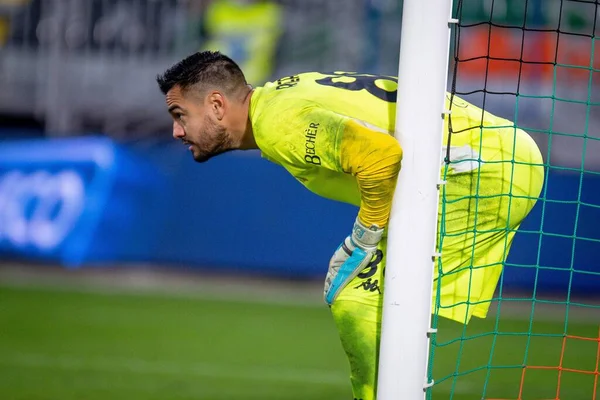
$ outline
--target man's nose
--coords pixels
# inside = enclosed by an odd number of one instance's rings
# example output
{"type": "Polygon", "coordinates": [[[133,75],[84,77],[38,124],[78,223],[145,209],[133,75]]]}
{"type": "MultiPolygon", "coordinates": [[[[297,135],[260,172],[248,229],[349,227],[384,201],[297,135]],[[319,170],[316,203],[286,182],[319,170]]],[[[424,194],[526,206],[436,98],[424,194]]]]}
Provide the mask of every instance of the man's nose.
{"type": "Polygon", "coordinates": [[[185,132],[181,125],[176,122],[173,122],[173,138],[176,139],[180,139],[184,137],[185,136],[185,132]]]}

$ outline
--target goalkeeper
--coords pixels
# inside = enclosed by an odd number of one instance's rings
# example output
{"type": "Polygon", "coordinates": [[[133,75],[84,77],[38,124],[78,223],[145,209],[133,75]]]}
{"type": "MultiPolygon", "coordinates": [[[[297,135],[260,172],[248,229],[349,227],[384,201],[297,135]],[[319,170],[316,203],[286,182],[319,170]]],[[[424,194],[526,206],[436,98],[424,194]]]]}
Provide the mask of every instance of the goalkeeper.
{"type": "MultiPolygon", "coordinates": [[[[386,230],[395,186],[402,159],[402,147],[393,136],[395,120],[397,79],[393,77],[341,72],[329,73],[305,73],[286,77],[257,88],[248,85],[242,72],[232,60],[218,52],[200,52],[192,55],[173,66],[157,79],[173,120],[173,136],[187,144],[195,160],[201,162],[221,153],[239,149],[259,149],[263,157],[283,167],[308,189],[321,196],[360,206],[356,220],[348,223],[349,234],[333,253],[325,279],[324,300],[330,307],[345,351],[350,363],[353,394],[356,399],[375,400],[386,245],[386,230]]],[[[543,182],[542,160],[539,149],[530,136],[509,121],[490,114],[454,96],[451,121],[454,132],[451,139],[449,171],[446,176],[445,235],[442,248],[441,271],[435,270],[434,294],[439,291],[439,315],[467,324],[471,317],[485,317],[516,230],[535,204],[543,182]]],[[[448,117],[443,128],[448,132],[448,117]]]]}

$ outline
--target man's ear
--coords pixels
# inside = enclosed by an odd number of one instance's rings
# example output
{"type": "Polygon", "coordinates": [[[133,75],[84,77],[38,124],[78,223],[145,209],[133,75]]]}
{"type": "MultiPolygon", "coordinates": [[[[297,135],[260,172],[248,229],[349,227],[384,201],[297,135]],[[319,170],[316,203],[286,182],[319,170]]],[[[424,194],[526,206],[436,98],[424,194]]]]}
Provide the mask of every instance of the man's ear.
{"type": "Polygon", "coordinates": [[[214,114],[218,120],[222,120],[224,116],[226,107],[226,100],[222,93],[214,91],[209,94],[208,98],[211,110],[214,114]]]}

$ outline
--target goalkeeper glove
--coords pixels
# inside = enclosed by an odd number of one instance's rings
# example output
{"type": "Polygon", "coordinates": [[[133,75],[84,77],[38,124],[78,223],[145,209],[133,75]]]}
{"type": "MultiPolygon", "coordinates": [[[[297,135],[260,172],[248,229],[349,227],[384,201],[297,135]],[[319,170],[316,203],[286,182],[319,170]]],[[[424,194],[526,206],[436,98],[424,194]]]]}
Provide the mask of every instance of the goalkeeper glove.
{"type": "Polygon", "coordinates": [[[330,261],[324,287],[324,299],[327,304],[331,306],[339,294],[355,276],[368,266],[380,240],[383,234],[383,230],[376,225],[373,225],[369,228],[363,225],[357,217],[354,224],[352,234],[346,238],[342,244],[337,248],[330,261]]]}

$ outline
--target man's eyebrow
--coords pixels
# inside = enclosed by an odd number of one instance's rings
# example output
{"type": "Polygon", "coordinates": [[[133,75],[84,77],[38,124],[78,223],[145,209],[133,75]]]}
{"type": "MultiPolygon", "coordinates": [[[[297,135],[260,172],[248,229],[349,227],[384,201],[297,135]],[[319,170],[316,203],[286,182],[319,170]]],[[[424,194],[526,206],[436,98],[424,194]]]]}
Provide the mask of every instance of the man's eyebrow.
{"type": "Polygon", "coordinates": [[[178,111],[183,111],[179,105],[174,105],[168,108],[168,112],[171,113],[178,109],[180,110],[178,111]]]}

